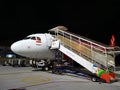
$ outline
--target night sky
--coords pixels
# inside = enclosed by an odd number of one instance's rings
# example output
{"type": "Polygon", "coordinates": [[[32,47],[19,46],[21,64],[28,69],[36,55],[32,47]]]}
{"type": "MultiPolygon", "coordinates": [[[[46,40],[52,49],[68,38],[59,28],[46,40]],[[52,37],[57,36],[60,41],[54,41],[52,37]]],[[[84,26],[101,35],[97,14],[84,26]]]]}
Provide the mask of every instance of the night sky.
{"type": "Polygon", "coordinates": [[[32,0],[14,0],[16,1],[10,0],[1,0],[0,3],[0,46],[10,46],[13,42],[23,38],[30,34],[35,33],[44,33],[48,32],[48,30],[57,26],[60,25],[66,26],[70,32],[75,32],[73,33],[79,34],[92,39],[98,41],[102,43],[109,44],[111,37],[112,34],[116,35],[115,36],[116,42],[119,47],[120,45],[120,1],[118,0],[78,0],[73,2],[69,0],[67,1],[65,0],[61,1],[63,0],[57,1],[59,0],[54,1],[50,0],[38,0],[40,1],[32,0]]]}

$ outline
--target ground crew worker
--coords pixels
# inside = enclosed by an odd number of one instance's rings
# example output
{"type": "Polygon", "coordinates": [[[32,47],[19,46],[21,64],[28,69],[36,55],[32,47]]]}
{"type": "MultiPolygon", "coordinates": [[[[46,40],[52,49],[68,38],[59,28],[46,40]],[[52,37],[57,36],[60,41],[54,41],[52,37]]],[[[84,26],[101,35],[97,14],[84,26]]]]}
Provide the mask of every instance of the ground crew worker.
{"type": "Polygon", "coordinates": [[[18,66],[21,66],[21,59],[18,59],[18,66]]]}
{"type": "Polygon", "coordinates": [[[34,69],[36,66],[36,62],[37,61],[33,60],[33,65],[34,69]]]}
{"type": "Polygon", "coordinates": [[[30,66],[32,66],[32,60],[30,60],[29,64],[30,62],[30,66]]]}

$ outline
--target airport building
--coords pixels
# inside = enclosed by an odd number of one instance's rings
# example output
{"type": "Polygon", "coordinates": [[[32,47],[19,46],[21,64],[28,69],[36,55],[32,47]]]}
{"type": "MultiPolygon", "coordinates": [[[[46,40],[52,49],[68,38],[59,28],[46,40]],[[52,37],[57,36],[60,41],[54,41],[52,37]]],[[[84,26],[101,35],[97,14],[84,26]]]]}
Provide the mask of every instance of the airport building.
{"type": "Polygon", "coordinates": [[[8,65],[15,66],[29,66],[29,63],[28,58],[23,57],[16,54],[10,50],[10,47],[0,46],[0,64],[4,66],[8,65]]]}

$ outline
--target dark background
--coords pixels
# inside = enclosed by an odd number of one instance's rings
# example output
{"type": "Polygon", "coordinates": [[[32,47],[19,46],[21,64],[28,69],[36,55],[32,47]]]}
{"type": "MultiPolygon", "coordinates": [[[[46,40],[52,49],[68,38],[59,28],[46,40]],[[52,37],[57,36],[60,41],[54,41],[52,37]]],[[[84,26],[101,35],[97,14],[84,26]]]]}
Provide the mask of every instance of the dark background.
{"type": "Polygon", "coordinates": [[[70,31],[84,36],[103,43],[108,44],[109,44],[111,37],[112,33],[113,34],[115,35],[116,43],[119,47],[120,45],[120,1],[118,0],[79,0],[75,1],[75,0],[73,2],[69,0],[68,1],[64,0],[65,1],[59,0],[61,1],[55,0],[57,1],[47,0],[38,0],[40,1],[32,0],[23,0],[25,1],[18,0],[12,1],[14,0],[1,0],[0,3],[0,46],[9,46],[14,42],[25,37],[30,34],[35,33],[47,33],[49,29],[50,29],[59,25],[61,25],[66,26],[69,30],[70,31]]]}

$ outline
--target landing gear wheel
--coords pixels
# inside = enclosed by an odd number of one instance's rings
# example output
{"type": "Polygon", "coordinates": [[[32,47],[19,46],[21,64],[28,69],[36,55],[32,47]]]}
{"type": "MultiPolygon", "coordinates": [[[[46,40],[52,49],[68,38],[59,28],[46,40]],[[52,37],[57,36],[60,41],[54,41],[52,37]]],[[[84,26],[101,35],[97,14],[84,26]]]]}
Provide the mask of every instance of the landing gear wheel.
{"type": "Polygon", "coordinates": [[[97,78],[96,77],[92,77],[91,80],[91,81],[96,82],[97,80],[97,78]]]}
{"type": "Polygon", "coordinates": [[[47,71],[50,69],[47,67],[45,67],[44,70],[47,71]]]}

